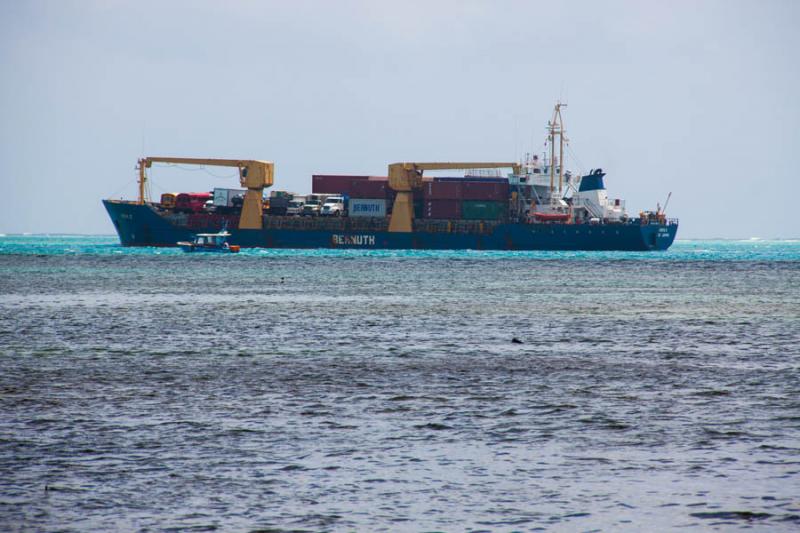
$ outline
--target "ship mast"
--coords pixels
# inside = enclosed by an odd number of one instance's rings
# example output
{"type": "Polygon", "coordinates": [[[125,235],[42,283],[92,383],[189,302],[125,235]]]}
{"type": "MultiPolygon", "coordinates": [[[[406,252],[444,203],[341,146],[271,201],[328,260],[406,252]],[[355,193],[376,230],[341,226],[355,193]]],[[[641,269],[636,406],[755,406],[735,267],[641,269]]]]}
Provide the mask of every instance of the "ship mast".
{"type": "Polygon", "coordinates": [[[555,105],[553,117],[549,124],[549,137],[551,151],[550,162],[550,195],[552,200],[555,184],[555,137],[559,136],[559,156],[558,160],[559,172],[559,184],[558,182],[559,197],[561,197],[563,188],[564,154],[564,144],[565,140],[564,135],[565,131],[561,114],[561,108],[567,105],[560,102],[555,105]]]}

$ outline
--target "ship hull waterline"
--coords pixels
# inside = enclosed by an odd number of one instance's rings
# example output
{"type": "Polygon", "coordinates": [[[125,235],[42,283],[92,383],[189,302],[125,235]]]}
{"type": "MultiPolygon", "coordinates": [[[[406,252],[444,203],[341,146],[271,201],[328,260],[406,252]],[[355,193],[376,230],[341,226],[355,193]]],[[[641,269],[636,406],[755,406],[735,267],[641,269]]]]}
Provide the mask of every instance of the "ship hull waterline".
{"type": "MultiPolygon", "coordinates": [[[[268,228],[257,230],[242,230],[228,227],[231,234],[229,242],[244,248],[311,248],[459,250],[463,249],[482,250],[645,251],[666,250],[674,242],[678,224],[599,224],[535,223],[499,223],[486,233],[430,232],[394,233],[389,231],[268,228]]],[[[123,201],[103,200],[104,204],[123,246],[176,246],[178,241],[189,241],[195,233],[218,231],[218,227],[188,227],[171,223],[149,205],[123,201]]]]}

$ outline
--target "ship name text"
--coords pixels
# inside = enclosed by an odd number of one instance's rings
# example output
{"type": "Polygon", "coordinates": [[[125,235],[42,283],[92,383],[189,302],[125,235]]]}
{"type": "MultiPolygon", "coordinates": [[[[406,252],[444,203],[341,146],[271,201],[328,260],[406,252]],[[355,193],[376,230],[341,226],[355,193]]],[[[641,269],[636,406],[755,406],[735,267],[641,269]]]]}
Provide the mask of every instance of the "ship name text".
{"type": "Polygon", "coordinates": [[[369,246],[374,246],[376,243],[375,235],[342,235],[334,234],[332,237],[332,241],[334,245],[346,245],[369,246]]]}

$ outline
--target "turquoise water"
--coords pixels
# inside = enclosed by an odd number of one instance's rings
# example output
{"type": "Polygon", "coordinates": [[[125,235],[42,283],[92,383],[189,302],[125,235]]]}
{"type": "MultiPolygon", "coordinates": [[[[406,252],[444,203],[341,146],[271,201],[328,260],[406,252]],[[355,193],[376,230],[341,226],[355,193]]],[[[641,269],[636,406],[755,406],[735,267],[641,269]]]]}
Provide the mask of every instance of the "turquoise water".
{"type": "Polygon", "coordinates": [[[245,250],[239,254],[186,254],[177,249],[122,248],[113,236],[0,236],[0,531],[466,531],[662,531],[674,529],[798,531],[800,517],[800,241],[677,241],[669,251],[648,253],[556,252],[245,250]]]}
{"type": "MultiPolygon", "coordinates": [[[[677,240],[667,252],[558,252],[540,251],[532,252],[464,251],[374,250],[324,250],[244,249],[239,257],[378,257],[464,259],[523,259],[631,260],[666,261],[800,261],[800,239],[780,240],[747,239],[743,240],[677,240]]],[[[0,254],[53,255],[86,254],[101,255],[116,254],[168,256],[183,254],[178,248],[127,248],[120,246],[117,236],[73,235],[0,235],[0,254]]]]}

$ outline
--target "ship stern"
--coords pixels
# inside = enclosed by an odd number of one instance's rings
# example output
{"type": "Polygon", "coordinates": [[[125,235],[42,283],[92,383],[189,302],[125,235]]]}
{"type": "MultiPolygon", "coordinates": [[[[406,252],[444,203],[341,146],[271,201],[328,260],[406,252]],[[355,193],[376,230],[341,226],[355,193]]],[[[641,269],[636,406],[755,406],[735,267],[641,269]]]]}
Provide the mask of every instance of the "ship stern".
{"type": "Polygon", "coordinates": [[[671,220],[664,224],[645,224],[641,226],[641,234],[643,245],[643,249],[656,251],[659,250],[667,250],[673,243],[677,234],[678,224],[677,220],[671,220]]]}

